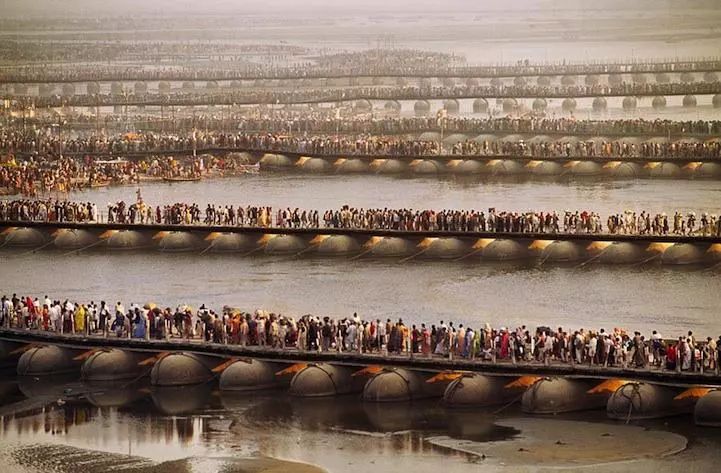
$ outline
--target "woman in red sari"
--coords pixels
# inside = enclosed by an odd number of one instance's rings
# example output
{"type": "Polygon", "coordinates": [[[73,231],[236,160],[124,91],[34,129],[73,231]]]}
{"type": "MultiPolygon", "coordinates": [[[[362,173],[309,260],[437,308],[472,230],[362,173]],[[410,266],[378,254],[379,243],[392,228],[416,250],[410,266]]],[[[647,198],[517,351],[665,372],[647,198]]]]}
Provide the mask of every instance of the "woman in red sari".
{"type": "Polygon", "coordinates": [[[503,329],[503,332],[501,336],[500,356],[503,360],[509,357],[509,335],[507,330],[503,329]]]}
{"type": "Polygon", "coordinates": [[[38,326],[36,318],[37,318],[37,314],[35,306],[31,297],[26,297],[26,306],[28,310],[28,319],[26,323],[30,328],[34,328],[38,326]]]}

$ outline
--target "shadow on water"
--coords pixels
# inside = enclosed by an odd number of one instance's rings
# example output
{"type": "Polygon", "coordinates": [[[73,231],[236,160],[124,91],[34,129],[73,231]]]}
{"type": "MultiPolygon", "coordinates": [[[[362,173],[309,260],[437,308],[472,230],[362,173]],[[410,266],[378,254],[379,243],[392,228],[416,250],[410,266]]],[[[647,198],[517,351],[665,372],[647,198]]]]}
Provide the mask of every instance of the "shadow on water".
{"type": "Polygon", "coordinates": [[[25,397],[20,390],[17,381],[13,379],[9,379],[5,378],[0,383],[0,406],[5,406],[25,399],[25,397]]]}
{"type": "Polygon", "coordinates": [[[120,383],[116,382],[86,382],[82,384],[88,391],[85,397],[89,403],[96,407],[105,408],[122,408],[147,397],[149,393],[147,380],[142,380],[131,384],[124,382],[120,383]]]}
{"type": "Polygon", "coordinates": [[[171,415],[182,415],[194,413],[198,413],[209,407],[213,388],[211,384],[205,383],[205,384],[171,387],[155,387],[151,388],[151,394],[154,405],[162,414],[171,415]]]}
{"type": "Polygon", "coordinates": [[[23,395],[29,399],[40,399],[44,398],[63,399],[72,397],[74,398],[86,391],[78,380],[77,374],[64,374],[63,375],[35,376],[21,376],[17,377],[18,386],[23,395]]]}
{"type": "Polygon", "coordinates": [[[357,396],[341,396],[329,399],[294,398],[281,393],[273,396],[241,395],[234,393],[221,393],[221,402],[232,417],[235,425],[260,428],[291,426],[304,430],[323,431],[340,431],[375,434],[389,434],[415,432],[425,434],[443,434],[455,438],[482,442],[508,439],[519,433],[514,429],[495,425],[491,410],[448,410],[437,400],[427,400],[408,403],[370,403],[361,401],[357,396]]]}

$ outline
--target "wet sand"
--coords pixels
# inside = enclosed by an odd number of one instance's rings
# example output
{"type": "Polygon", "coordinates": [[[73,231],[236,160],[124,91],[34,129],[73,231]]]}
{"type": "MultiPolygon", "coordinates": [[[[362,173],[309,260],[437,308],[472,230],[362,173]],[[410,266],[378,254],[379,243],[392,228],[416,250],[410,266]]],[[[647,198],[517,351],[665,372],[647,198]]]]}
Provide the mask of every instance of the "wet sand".
{"type": "Polygon", "coordinates": [[[646,431],[643,427],[617,424],[606,424],[550,419],[526,418],[513,418],[500,421],[496,424],[517,429],[522,432],[511,441],[490,442],[482,443],[455,440],[448,437],[428,438],[429,443],[479,455],[486,462],[500,465],[562,468],[575,467],[594,467],[612,463],[636,461],[663,457],[681,452],[686,448],[687,440],[681,435],[659,431],[646,431]]]}
{"type": "Polygon", "coordinates": [[[202,471],[221,471],[225,473],[279,473],[283,472],[306,473],[326,473],[323,469],[311,465],[266,457],[250,458],[204,458],[194,457],[157,463],[141,457],[88,450],[68,446],[50,445],[34,445],[11,448],[7,454],[9,461],[2,471],[9,473],[39,470],[44,472],[71,473],[77,472],[81,464],[83,473],[105,473],[110,470],[125,473],[180,473],[202,471]]]}

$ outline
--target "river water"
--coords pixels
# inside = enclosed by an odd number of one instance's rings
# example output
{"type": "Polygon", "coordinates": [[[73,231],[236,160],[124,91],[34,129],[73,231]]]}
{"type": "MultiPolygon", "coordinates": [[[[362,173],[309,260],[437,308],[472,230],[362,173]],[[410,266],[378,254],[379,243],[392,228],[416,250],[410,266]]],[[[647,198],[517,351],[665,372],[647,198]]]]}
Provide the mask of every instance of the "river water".
{"type": "Polygon", "coordinates": [[[0,400],[0,459],[5,473],[33,471],[74,472],[81,463],[85,472],[123,471],[152,473],[169,471],[194,472],[232,471],[237,472],[284,471],[315,473],[319,471],[339,472],[396,471],[436,472],[441,470],[456,473],[476,471],[547,471],[593,467],[595,471],[653,471],[684,466],[689,471],[710,471],[716,458],[715,446],[721,438],[716,430],[693,427],[691,417],[679,417],[670,422],[648,421],[626,425],[607,420],[603,411],[550,417],[523,418],[517,406],[499,409],[448,409],[435,400],[403,404],[365,404],[355,394],[328,399],[298,399],[279,392],[244,394],[216,392],[213,386],[161,389],[141,385],[117,386],[87,386],[71,380],[4,379],[0,400]],[[72,398],[62,405],[55,400],[60,396],[72,398]],[[288,460],[303,464],[281,463],[288,460]]]}
{"type": "Polygon", "coordinates": [[[607,420],[603,411],[547,417],[524,418],[516,405],[501,409],[448,409],[435,399],[407,404],[364,404],[356,394],[327,399],[300,399],[273,392],[248,395],[218,392],[212,384],[181,388],[150,388],[142,384],[89,386],[70,379],[13,379],[11,375],[3,380],[0,398],[0,458],[5,472],[43,471],[74,472],[81,463],[86,473],[112,471],[147,472],[179,471],[184,472],[226,471],[241,472],[284,471],[315,473],[319,471],[342,472],[393,471],[403,464],[403,471],[435,472],[441,469],[453,473],[477,471],[482,464],[491,471],[548,471],[586,467],[605,472],[625,471],[631,464],[637,472],[667,470],[682,465],[690,471],[709,471],[715,458],[714,447],[721,438],[715,429],[694,428],[690,417],[680,417],[670,426],[662,421],[648,421],[626,425],[607,420]],[[59,397],[70,398],[61,405],[56,401],[59,397]]]}

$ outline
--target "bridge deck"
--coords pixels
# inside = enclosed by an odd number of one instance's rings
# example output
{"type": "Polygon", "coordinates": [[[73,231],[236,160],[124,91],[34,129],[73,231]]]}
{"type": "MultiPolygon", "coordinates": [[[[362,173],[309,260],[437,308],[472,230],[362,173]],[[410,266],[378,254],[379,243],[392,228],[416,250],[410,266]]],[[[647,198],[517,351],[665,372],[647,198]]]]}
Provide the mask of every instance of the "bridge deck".
{"type": "MultiPolygon", "coordinates": [[[[649,157],[635,156],[523,156],[508,154],[412,154],[400,155],[377,153],[379,154],[336,152],[320,152],[290,150],[241,146],[230,147],[214,146],[205,146],[194,149],[190,148],[167,150],[141,150],[90,152],[85,151],[71,152],[62,152],[63,156],[76,157],[92,156],[97,157],[106,157],[121,156],[127,158],[139,158],[158,155],[171,156],[181,156],[207,154],[220,154],[234,152],[242,152],[256,155],[260,157],[264,154],[281,154],[293,158],[308,157],[334,160],[342,158],[369,161],[380,159],[392,159],[410,162],[417,159],[431,159],[445,162],[456,160],[487,160],[508,159],[526,162],[535,161],[551,161],[563,164],[575,161],[595,161],[601,163],[607,163],[617,161],[645,164],[655,162],[665,162],[683,164],[694,162],[714,162],[721,163],[721,157],[689,156],[655,156],[649,157]]],[[[28,156],[36,154],[32,152],[15,152],[15,156],[28,156]]]]}
{"type": "MultiPolygon", "coordinates": [[[[593,131],[563,130],[534,130],[503,128],[494,129],[474,128],[470,127],[466,129],[449,127],[444,127],[443,131],[446,137],[455,134],[469,135],[469,139],[481,134],[494,135],[499,138],[508,135],[521,135],[527,140],[536,136],[565,137],[571,136],[592,140],[599,137],[606,138],[638,137],[645,138],[663,137],[673,141],[685,138],[696,138],[707,140],[717,137],[721,132],[695,132],[679,130],[666,131],[662,130],[655,131],[630,129],[626,131],[614,129],[593,131]]],[[[337,131],[332,127],[308,127],[301,123],[294,123],[291,128],[286,121],[270,122],[266,127],[244,127],[243,134],[259,134],[272,133],[303,136],[303,134],[330,135],[369,134],[387,136],[420,134],[428,132],[440,133],[441,129],[436,123],[432,123],[399,129],[388,129],[349,122],[343,122],[337,131]]],[[[125,131],[128,127],[160,133],[185,132],[192,133],[192,124],[177,124],[171,117],[159,120],[131,119],[122,122],[108,121],[101,118],[100,123],[104,129],[125,131]]],[[[98,125],[97,120],[83,122],[67,122],[63,129],[97,129],[98,125]]],[[[208,129],[240,129],[233,120],[218,120],[224,125],[209,125],[208,129]]],[[[37,120],[36,124],[55,123],[54,119],[47,122],[37,120]]]]}
{"type": "Polygon", "coordinates": [[[658,243],[703,243],[710,244],[721,243],[721,236],[655,235],[641,235],[590,233],[542,233],[450,231],[412,231],[385,229],[325,228],[297,228],[230,226],[195,224],[195,225],[108,223],[5,221],[0,221],[0,227],[28,227],[46,229],[52,231],[59,229],[80,229],[99,232],[110,230],[130,230],[154,232],[171,231],[199,232],[206,233],[214,232],[246,234],[278,234],[311,237],[321,234],[326,235],[344,235],[364,237],[393,237],[421,239],[426,238],[454,238],[549,240],[586,242],[591,241],[658,243]]]}
{"type": "Polygon", "coordinates": [[[400,355],[370,354],[351,352],[322,352],[300,351],[296,349],[274,349],[263,347],[250,347],[202,342],[198,340],[186,341],[181,339],[157,340],[106,338],[95,336],[61,335],[56,333],[0,328],[0,340],[24,343],[54,344],[71,348],[89,349],[110,347],[144,352],[185,351],[224,358],[240,357],[291,363],[304,362],[323,362],[356,366],[378,365],[403,367],[416,370],[431,371],[468,371],[498,375],[519,376],[525,375],[607,379],[618,378],[678,386],[701,385],[716,386],[721,384],[721,376],[713,372],[681,372],[662,370],[654,367],[643,369],[639,368],[607,367],[574,364],[525,362],[498,361],[494,362],[463,359],[451,359],[435,356],[431,357],[400,355]]]}
{"type": "Polygon", "coordinates": [[[550,99],[612,97],[625,97],[629,96],[640,97],[702,95],[713,95],[721,93],[721,86],[717,83],[714,87],[694,88],[693,87],[653,91],[630,90],[625,92],[621,90],[590,92],[580,91],[551,91],[531,90],[523,92],[509,91],[487,91],[452,93],[424,93],[408,96],[396,93],[372,95],[368,94],[331,95],[314,97],[288,97],[271,94],[259,97],[245,97],[229,95],[201,95],[190,97],[160,96],[143,98],[135,97],[111,96],[99,98],[81,95],[56,99],[38,98],[25,98],[32,101],[37,108],[58,108],[68,106],[94,107],[99,106],[184,106],[281,104],[285,105],[300,104],[312,104],[341,103],[361,100],[378,101],[414,101],[454,99],[458,100],[482,98],[487,99],[501,98],[520,99],[530,99],[541,98],[550,99]]]}
{"type": "Polygon", "coordinates": [[[182,71],[152,75],[140,73],[122,75],[112,74],[78,74],[70,78],[51,74],[44,79],[19,76],[0,77],[0,84],[22,83],[27,84],[105,82],[121,81],[144,82],[166,81],[173,82],[190,81],[205,82],[210,81],[273,80],[338,79],[349,78],[436,78],[477,79],[554,76],[571,76],[576,77],[589,75],[630,74],[676,74],[685,73],[702,74],[708,72],[716,72],[721,70],[716,62],[703,62],[691,65],[686,62],[671,62],[642,64],[630,63],[588,65],[585,70],[572,70],[576,66],[570,65],[565,71],[542,66],[535,66],[539,70],[533,70],[531,65],[526,70],[504,66],[453,67],[430,71],[406,72],[384,71],[359,73],[303,71],[299,73],[254,73],[250,74],[241,72],[230,74],[216,73],[189,74],[182,71]],[[626,69],[631,67],[635,70],[608,70],[607,67],[626,69]],[[667,69],[672,65],[675,70],[662,70],[659,66],[667,69]]]}

